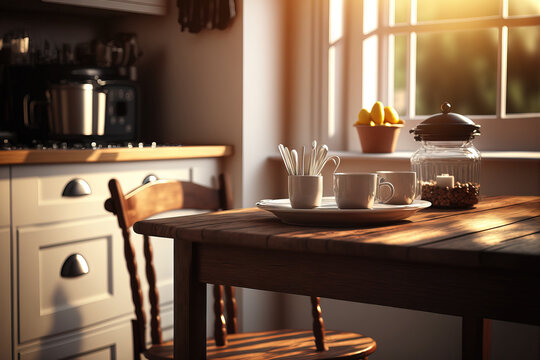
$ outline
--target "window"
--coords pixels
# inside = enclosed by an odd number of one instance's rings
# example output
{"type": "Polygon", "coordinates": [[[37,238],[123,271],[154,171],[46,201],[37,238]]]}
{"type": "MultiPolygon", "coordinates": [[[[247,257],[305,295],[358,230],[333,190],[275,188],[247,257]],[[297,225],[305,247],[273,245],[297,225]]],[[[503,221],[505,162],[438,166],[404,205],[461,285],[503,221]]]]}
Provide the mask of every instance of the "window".
{"type": "MultiPolygon", "coordinates": [[[[529,127],[532,123],[537,129],[540,124],[540,0],[451,0],[444,2],[429,0],[328,0],[328,88],[323,90],[328,93],[328,137],[341,133],[336,117],[343,113],[345,118],[341,125],[345,132],[350,132],[350,125],[361,107],[369,108],[377,99],[394,106],[405,120],[419,121],[432,114],[437,113],[442,102],[449,101],[453,106],[452,111],[469,116],[484,127],[490,121],[503,130],[502,119],[523,119],[529,127]],[[340,96],[340,90],[345,92],[347,96],[340,96]],[[334,30],[341,27],[341,32],[334,30]]],[[[490,136],[489,140],[504,139],[504,134],[490,136]]],[[[349,142],[356,141],[355,136],[349,134],[349,142]]],[[[489,145],[492,150],[498,145],[489,145]]]]}

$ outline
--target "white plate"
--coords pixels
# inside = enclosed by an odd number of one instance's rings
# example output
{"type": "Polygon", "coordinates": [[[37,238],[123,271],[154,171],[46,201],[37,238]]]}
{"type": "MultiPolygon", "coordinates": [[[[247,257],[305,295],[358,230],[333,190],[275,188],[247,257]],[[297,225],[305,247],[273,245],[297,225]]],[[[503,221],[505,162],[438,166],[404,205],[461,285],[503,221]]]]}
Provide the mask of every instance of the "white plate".
{"type": "Polygon", "coordinates": [[[405,219],[419,210],[431,206],[430,201],[416,200],[411,205],[397,205],[379,204],[375,203],[373,209],[339,209],[336,204],[334,197],[323,197],[321,206],[313,209],[293,209],[290,204],[289,199],[268,199],[262,200],[257,203],[257,207],[271,212],[279,218],[284,223],[296,225],[329,226],[349,226],[374,224],[392,222],[405,219]]]}

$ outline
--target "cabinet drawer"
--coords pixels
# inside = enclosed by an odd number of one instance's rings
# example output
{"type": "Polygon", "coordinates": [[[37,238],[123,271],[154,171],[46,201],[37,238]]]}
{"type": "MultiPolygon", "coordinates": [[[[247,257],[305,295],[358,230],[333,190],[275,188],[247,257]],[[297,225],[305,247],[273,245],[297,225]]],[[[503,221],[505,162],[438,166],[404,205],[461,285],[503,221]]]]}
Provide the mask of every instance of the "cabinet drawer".
{"type": "MultiPolygon", "coordinates": [[[[104,208],[104,201],[111,196],[108,189],[108,181],[113,177],[119,180],[124,191],[128,191],[142,184],[144,179],[150,175],[154,175],[158,178],[164,178],[186,180],[192,180],[210,185],[212,176],[217,173],[217,161],[213,159],[199,159],[193,160],[152,161],[124,163],[39,165],[29,165],[12,167],[12,176],[13,222],[16,226],[77,219],[103,215],[110,215],[104,208]],[[88,186],[91,193],[87,195],[73,196],[63,196],[64,191],[77,179],[82,179],[88,186]]],[[[80,185],[81,190],[85,189],[84,185],[80,185]]]]}
{"type": "Polygon", "coordinates": [[[9,178],[9,167],[5,166],[0,167],[0,226],[10,226],[10,201],[9,178]]]}
{"type": "Polygon", "coordinates": [[[122,314],[129,314],[132,310],[128,277],[123,256],[123,241],[114,217],[102,217],[89,220],[43,226],[17,227],[19,314],[19,338],[21,343],[46,335],[50,335],[100,322],[122,314]],[[87,273],[74,277],[69,277],[69,267],[65,260],[78,253],[87,265],[87,273]],[[65,269],[67,274],[61,274],[65,269]]]}
{"type": "Polygon", "coordinates": [[[62,359],[95,360],[106,360],[133,359],[133,355],[131,343],[131,326],[128,320],[124,323],[107,329],[90,332],[74,336],[68,341],[59,341],[50,345],[42,345],[37,349],[19,351],[19,360],[62,359]]]}
{"type": "Polygon", "coordinates": [[[11,267],[10,256],[11,252],[10,247],[10,227],[0,227],[0,310],[0,351],[1,357],[11,358],[11,294],[10,289],[11,267]]]}

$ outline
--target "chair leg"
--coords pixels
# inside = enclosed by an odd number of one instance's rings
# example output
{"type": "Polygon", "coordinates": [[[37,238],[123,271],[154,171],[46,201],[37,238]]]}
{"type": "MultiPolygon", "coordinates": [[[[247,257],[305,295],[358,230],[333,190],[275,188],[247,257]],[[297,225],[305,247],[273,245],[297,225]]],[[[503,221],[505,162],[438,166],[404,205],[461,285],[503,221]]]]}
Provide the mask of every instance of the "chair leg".
{"type": "Polygon", "coordinates": [[[139,336],[139,329],[140,329],[137,323],[137,320],[133,319],[134,320],[131,320],[132,329],[133,351],[134,360],[140,360],[141,349],[145,348],[143,347],[145,346],[141,346],[141,340],[139,336]]]}
{"type": "Polygon", "coordinates": [[[231,286],[228,285],[224,286],[225,291],[227,320],[226,319],[227,327],[227,334],[234,334],[238,333],[237,317],[238,317],[237,311],[237,307],[235,293],[235,288],[231,286]]]}
{"type": "Polygon", "coordinates": [[[490,356],[491,334],[491,320],[473,316],[464,316],[462,319],[462,357],[464,360],[473,359],[489,360],[490,356]]]}
{"type": "Polygon", "coordinates": [[[311,299],[312,308],[313,326],[313,330],[317,351],[324,351],[329,350],[325,344],[324,321],[322,317],[322,313],[320,305],[320,298],[312,296],[311,299]]]}
{"type": "Polygon", "coordinates": [[[153,262],[153,251],[149,236],[144,235],[143,239],[143,244],[146,267],[145,266],[147,281],[148,281],[149,289],[148,293],[150,306],[151,336],[152,344],[156,345],[163,343],[162,338],[161,321],[159,313],[160,312],[159,305],[159,296],[156,283],[156,275],[153,262]]]}
{"type": "Polygon", "coordinates": [[[218,285],[213,285],[214,303],[214,312],[215,316],[214,331],[214,337],[216,346],[225,346],[227,343],[227,331],[224,314],[223,288],[223,285],[218,285]]]}

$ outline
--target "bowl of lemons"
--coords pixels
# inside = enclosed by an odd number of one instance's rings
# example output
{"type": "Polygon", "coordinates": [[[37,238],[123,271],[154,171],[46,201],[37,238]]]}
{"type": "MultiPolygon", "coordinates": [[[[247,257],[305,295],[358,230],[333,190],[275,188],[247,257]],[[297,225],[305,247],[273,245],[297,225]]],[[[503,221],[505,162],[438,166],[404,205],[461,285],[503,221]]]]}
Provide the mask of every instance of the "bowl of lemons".
{"type": "Polygon", "coordinates": [[[400,131],[404,124],[404,121],[400,119],[396,110],[390,106],[384,106],[382,102],[377,101],[369,112],[365,107],[359,112],[358,119],[354,124],[359,136],[363,153],[390,153],[394,151],[400,131]]]}

